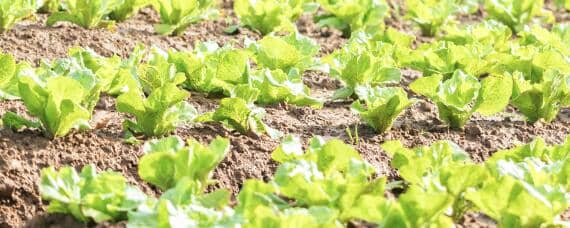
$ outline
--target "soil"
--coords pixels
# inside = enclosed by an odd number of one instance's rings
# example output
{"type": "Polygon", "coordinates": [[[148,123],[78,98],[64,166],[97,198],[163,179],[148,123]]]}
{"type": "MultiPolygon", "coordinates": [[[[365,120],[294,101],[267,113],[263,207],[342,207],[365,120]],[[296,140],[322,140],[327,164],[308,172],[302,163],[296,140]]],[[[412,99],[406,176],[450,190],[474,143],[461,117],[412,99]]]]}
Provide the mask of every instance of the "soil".
{"type": "MultiPolygon", "coordinates": [[[[285,133],[299,136],[306,140],[315,135],[331,138],[339,138],[354,145],[366,160],[376,167],[380,175],[385,175],[391,180],[397,179],[399,174],[389,166],[390,159],[379,147],[384,141],[398,139],[408,146],[427,145],[438,140],[451,140],[466,150],[474,161],[481,162],[498,150],[529,142],[536,137],[542,137],[549,143],[562,143],[570,130],[570,109],[563,109],[556,120],[548,124],[540,123],[533,125],[528,124],[511,108],[501,114],[489,117],[474,116],[463,130],[451,130],[437,119],[437,109],[434,104],[421,99],[397,119],[393,129],[383,134],[377,134],[369,127],[361,123],[358,117],[349,110],[350,102],[328,102],[320,110],[283,104],[264,107],[268,113],[264,120],[268,125],[285,133]],[[354,133],[356,128],[358,137],[349,138],[346,129],[354,133]]],[[[99,170],[112,170],[122,173],[130,183],[137,185],[147,194],[158,195],[160,191],[141,181],[136,172],[139,158],[142,154],[142,146],[124,143],[121,122],[128,117],[115,111],[114,98],[104,96],[96,108],[92,124],[93,130],[72,133],[64,137],[50,140],[34,129],[17,132],[0,128],[0,227],[70,227],[93,226],[79,223],[68,216],[45,214],[46,202],[41,200],[38,189],[41,168],[51,166],[59,167],[70,165],[78,169],[88,164],[95,164],[99,170]]],[[[181,50],[190,50],[196,41],[215,41],[222,45],[230,43],[240,46],[246,36],[255,39],[261,38],[258,34],[241,28],[237,35],[226,35],[223,31],[229,24],[223,19],[199,23],[191,26],[182,37],[162,36],[154,34],[152,24],[158,21],[157,13],[150,9],[143,9],[138,15],[124,22],[118,23],[114,30],[100,29],[86,30],[67,23],[59,23],[54,27],[44,27],[46,15],[39,15],[35,21],[26,21],[17,25],[13,30],[0,35],[0,47],[17,58],[39,64],[40,60],[66,57],[68,48],[79,45],[86,46],[105,56],[117,55],[125,57],[137,43],[181,50]]],[[[266,136],[244,135],[229,131],[219,124],[188,124],[178,128],[173,134],[186,138],[193,138],[206,143],[218,135],[229,138],[232,146],[231,151],[215,171],[213,178],[219,182],[211,188],[226,188],[237,194],[245,179],[256,178],[270,180],[277,166],[269,155],[280,142],[266,136]]],[[[337,30],[317,27],[309,16],[304,16],[298,21],[299,31],[317,40],[322,46],[321,56],[338,48],[346,41],[337,30]]],[[[335,89],[340,88],[340,83],[319,72],[306,72],[305,83],[310,86],[315,96],[326,98],[331,96],[335,89]]],[[[193,92],[188,100],[201,112],[214,110],[218,104],[219,98],[193,92]]],[[[491,227],[496,226],[492,220],[481,214],[471,213],[466,215],[460,227],[491,227]]],[[[9,110],[25,115],[25,108],[20,101],[1,101],[0,106],[0,115],[9,110]]],[[[404,70],[403,87],[419,76],[418,72],[404,70]]],[[[409,24],[403,23],[396,18],[388,23],[398,28],[413,29],[409,24]]],[[[231,4],[225,1],[226,15],[232,16],[231,4]]],[[[121,226],[125,224],[100,224],[99,226],[121,226]]],[[[569,18],[567,13],[556,18],[569,18]]]]}

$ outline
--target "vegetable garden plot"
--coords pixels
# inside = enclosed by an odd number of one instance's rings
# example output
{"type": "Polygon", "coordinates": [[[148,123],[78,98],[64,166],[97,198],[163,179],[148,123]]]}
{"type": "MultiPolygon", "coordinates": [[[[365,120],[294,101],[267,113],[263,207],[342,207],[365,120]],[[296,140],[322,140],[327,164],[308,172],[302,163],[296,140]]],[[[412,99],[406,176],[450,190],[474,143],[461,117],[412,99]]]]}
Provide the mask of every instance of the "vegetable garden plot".
{"type": "MultiPolygon", "coordinates": [[[[0,114],[3,118],[0,133],[0,205],[2,226],[45,226],[118,225],[135,227],[174,226],[369,226],[469,226],[534,227],[543,225],[568,226],[569,121],[569,35],[566,2],[514,1],[272,1],[242,2],[182,1],[68,1],[21,1],[21,5],[0,3],[21,9],[17,17],[5,16],[1,38],[3,53],[0,57],[0,114]]],[[[13,14],[14,8],[1,8],[13,14]]]]}

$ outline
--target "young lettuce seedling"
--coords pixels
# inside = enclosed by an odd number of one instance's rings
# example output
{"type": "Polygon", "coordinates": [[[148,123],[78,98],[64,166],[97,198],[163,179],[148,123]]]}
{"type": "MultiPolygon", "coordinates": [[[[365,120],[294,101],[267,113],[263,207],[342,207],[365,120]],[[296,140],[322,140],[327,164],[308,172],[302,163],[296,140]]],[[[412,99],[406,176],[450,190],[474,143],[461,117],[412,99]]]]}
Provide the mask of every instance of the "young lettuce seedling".
{"type": "Polygon", "coordinates": [[[302,73],[307,69],[317,64],[314,57],[318,54],[320,47],[315,41],[296,32],[285,36],[278,36],[272,35],[266,36],[257,42],[249,44],[248,48],[252,53],[256,64],[261,68],[268,68],[272,70],[279,69],[286,73],[294,69],[302,73]]]}
{"type": "MultiPolygon", "coordinates": [[[[53,138],[66,135],[73,128],[85,129],[89,127],[89,122],[94,108],[99,99],[100,90],[100,86],[96,84],[88,84],[83,82],[90,81],[95,81],[94,77],[90,80],[82,81],[78,78],[74,78],[66,76],[41,77],[37,75],[32,71],[27,71],[19,77],[18,87],[20,95],[29,114],[39,119],[47,137],[53,138]]],[[[12,118],[6,119],[6,115],[3,120],[4,124],[8,126],[20,126],[37,127],[37,124],[26,124],[35,122],[18,121],[26,118],[12,118]],[[20,123],[10,123],[11,120],[17,121],[20,123]]]]}
{"type": "Polygon", "coordinates": [[[272,138],[278,138],[282,136],[282,133],[266,125],[262,120],[266,113],[264,109],[259,107],[255,106],[254,102],[258,99],[260,91],[247,85],[236,86],[232,92],[231,98],[223,98],[220,102],[219,107],[213,112],[207,113],[198,117],[196,121],[201,122],[222,122],[226,127],[244,134],[250,132],[252,132],[257,135],[265,133],[272,138]]]}
{"type": "Polygon", "coordinates": [[[197,116],[197,110],[184,100],[191,95],[187,92],[178,88],[174,83],[168,83],[155,89],[147,96],[140,90],[132,90],[120,95],[117,99],[117,111],[134,115],[136,122],[129,120],[125,120],[124,125],[125,129],[134,133],[141,133],[147,136],[162,136],[172,131],[181,124],[191,121],[197,116]]]}
{"type": "Polygon", "coordinates": [[[155,25],[156,32],[162,35],[169,35],[174,33],[176,35],[182,35],[190,25],[204,19],[209,19],[217,17],[219,13],[217,9],[217,1],[209,0],[157,0],[154,5],[160,15],[160,23],[155,25]]]}
{"type": "Polygon", "coordinates": [[[315,19],[319,26],[325,26],[339,29],[345,37],[349,37],[351,33],[360,30],[367,32],[375,32],[383,29],[385,25],[383,19],[389,15],[389,7],[385,0],[346,0],[342,1],[330,0],[317,0],[326,13],[322,15],[318,15],[315,19]]]}
{"type": "Polygon", "coordinates": [[[444,81],[442,74],[419,78],[409,86],[414,92],[429,98],[437,105],[439,112],[439,118],[448,124],[453,128],[457,129],[462,128],[471,117],[473,113],[478,112],[484,115],[491,115],[501,111],[507,106],[512,92],[513,84],[511,79],[506,76],[492,75],[480,81],[476,78],[463,72],[464,71],[457,70],[450,79],[444,81]]]}
{"type": "Polygon", "coordinates": [[[438,33],[442,25],[444,25],[449,22],[452,15],[455,11],[455,0],[405,0],[408,10],[406,17],[409,18],[419,26],[421,30],[423,36],[433,37],[438,33]]]}
{"type": "Polygon", "coordinates": [[[118,0],[65,0],[65,11],[59,12],[55,12],[48,17],[46,25],[51,26],[58,22],[63,21],[71,22],[84,28],[89,29],[103,25],[103,26],[114,23],[107,20],[108,15],[122,2],[118,0]]]}
{"type": "Polygon", "coordinates": [[[245,0],[234,0],[234,11],[239,19],[241,24],[259,32],[263,35],[278,31],[287,31],[292,32],[296,30],[294,22],[297,18],[299,18],[304,11],[304,5],[311,1],[305,0],[259,0],[255,1],[245,0]]]}
{"type": "Polygon", "coordinates": [[[3,32],[9,30],[19,21],[33,15],[36,9],[33,1],[25,0],[2,0],[0,3],[0,32],[3,32]]]}
{"type": "Polygon", "coordinates": [[[570,75],[564,74],[557,70],[547,70],[543,76],[543,80],[536,83],[526,80],[522,73],[516,71],[513,75],[513,83],[514,81],[512,104],[526,117],[529,122],[533,123],[542,119],[547,122],[550,122],[554,120],[562,107],[570,107],[570,75]]]}
{"type": "Polygon", "coordinates": [[[363,86],[357,86],[354,92],[358,95],[359,101],[355,101],[351,106],[352,111],[359,114],[364,121],[375,129],[378,133],[382,133],[390,129],[393,123],[400,113],[410,106],[415,103],[415,100],[409,100],[406,92],[401,88],[387,87],[387,88],[363,86]],[[364,104],[360,103],[364,100],[364,104]]]}
{"type": "Polygon", "coordinates": [[[39,184],[39,188],[42,199],[50,202],[46,210],[50,213],[61,213],[70,214],[77,219],[83,222],[88,222],[92,220],[98,223],[109,221],[120,221],[127,218],[127,212],[132,211],[147,200],[147,196],[140,190],[136,187],[128,184],[126,179],[119,173],[109,171],[97,173],[95,165],[88,165],[78,174],[74,168],[70,167],[65,167],[56,171],[54,167],[44,168],[41,172],[41,180],[39,184]]]}
{"type": "Polygon", "coordinates": [[[484,7],[490,18],[497,20],[510,27],[513,32],[517,33],[523,30],[524,26],[530,22],[536,16],[545,16],[547,21],[554,20],[553,15],[543,9],[544,0],[485,0],[484,7]]]}

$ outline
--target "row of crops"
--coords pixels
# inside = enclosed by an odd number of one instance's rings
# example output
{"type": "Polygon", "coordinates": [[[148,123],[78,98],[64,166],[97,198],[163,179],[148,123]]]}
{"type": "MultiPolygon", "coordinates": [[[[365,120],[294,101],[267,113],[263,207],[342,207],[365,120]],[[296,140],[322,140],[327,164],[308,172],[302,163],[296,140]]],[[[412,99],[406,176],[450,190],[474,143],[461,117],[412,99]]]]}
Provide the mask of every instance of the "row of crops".
{"type": "Polygon", "coordinates": [[[257,41],[245,40],[246,48],[237,48],[227,45],[222,47],[210,42],[197,43],[194,51],[162,50],[158,48],[136,47],[129,58],[103,57],[87,49],[79,48],[70,49],[68,58],[42,62],[38,68],[24,62],[17,63],[8,53],[0,56],[3,78],[0,82],[1,96],[7,99],[21,99],[32,116],[40,121],[29,120],[10,111],[3,116],[4,125],[16,129],[30,127],[43,129],[48,137],[64,136],[73,128],[87,128],[92,113],[101,93],[117,97],[117,111],[133,115],[135,120],[125,120],[124,127],[131,135],[160,136],[170,133],[179,125],[191,122],[223,122],[227,127],[243,133],[267,134],[275,139],[282,135],[262,121],[265,111],[260,105],[280,103],[321,108],[325,102],[355,98],[350,108],[379,133],[389,130],[397,117],[418,99],[408,99],[409,95],[399,84],[403,68],[410,68],[422,72],[424,76],[409,84],[411,91],[437,104],[440,119],[452,128],[462,128],[474,113],[492,115],[503,111],[510,103],[530,122],[542,121],[549,122],[555,119],[561,108],[570,106],[570,66],[568,62],[570,27],[556,24],[551,31],[535,26],[518,33],[514,39],[509,28],[495,21],[487,21],[459,28],[455,27],[436,41],[412,48],[413,37],[390,28],[374,34],[358,32],[340,49],[325,57],[316,58],[320,47],[314,41],[297,33],[282,36],[271,34],[257,41]],[[344,87],[336,91],[332,97],[325,99],[311,97],[309,88],[303,84],[303,73],[308,70],[323,72],[342,82],[344,87]],[[226,96],[214,112],[200,113],[184,100],[191,95],[187,90],[226,96]]]}
{"type": "MultiPolygon", "coordinates": [[[[3,0],[0,4],[0,31],[10,30],[18,21],[31,17],[37,12],[50,14],[46,23],[49,27],[60,21],[67,21],[88,29],[99,27],[113,26],[114,23],[126,20],[143,8],[151,5],[160,15],[160,22],[154,25],[156,32],[163,35],[174,34],[181,35],[192,24],[202,20],[212,19],[220,16],[218,1],[206,0],[64,0],[17,0],[13,1],[3,0]]],[[[264,34],[279,31],[294,31],[296,20],[304,13],[315,13],[315,21],[321,26],[333,27],[340,30],[347,36],[356,30],[375,31],[385,26],[384,19],[391,16],[392,11],[400,12],[401,8],[397,3],[388,4],[385,0],[349,0],[345,1],[325,0],[290,0],[286,1],[268,0],[253,1],[247,0],[235,0],[233,9],[240,23],[227,29],[228,33],[234,31],[239,27],[247,27],[264,34]]],[[[523,31],[525,25],[534,20],[538,20],[551,24],[556,21],[552,12],[543,9],[544,1],[517,0],[405,0],[406,10],[406,17],[419,27],[423,36],[435,36],[442,28],[449,24],[457,23],[453,16],[457,14],[473,14],[478,12],[481,2],[489,18],[502,22],[515,32],[523,31]]],[[[563,10],[570,10],[570,0],[554,0],[556,8],[563,10]]]]}
{"type": "MultiPolygon", "coordinates": [[[[207,145],[173,136],[147,141],[137,169],[140,178],[164,192],[158,197],[146,195],[117,172],[107,171],[98,173],[95,166],[87,166],[79,173],[72,167],[42,169],[40,190],[50,213],[67,213],[84,222],[126,221],[129,227],[200,227],[223,226],[270,227],[342,227],[355,220],[387,227],[450,227],[462,220],[466,213],[482,213],[492,218],[502,227],[559,227],[570,226],[560,215],[570,207],[570,137],[563,144],[548,146],[540,137],[531,143],[495,153],[483,163],[474,163],[463,149],[450,141],[438,141],[429,146],[406,148],[398,141],[386,142],[380,146],[392,158],[391,167],[397,170],[402,180],[388,182],[350,146],[334,139],[312,138],[304,151],[302,139],[286,135],[263,122],[265,105],[284,103],[318,109],[334,101],[352,101],[350,109],[379,134],[390,130],[397,117],[421,98],[436,104],[440,120],[453,129],[462,129],[475,114],[486,116],[496,115],[511,106],[529,123],[554,121],[561,109],[570,106],[570,24],[556,23],[552,12],[545,10],[542,1],[514,0],[405,0],[407,17],[426,36],[434,37],[429,43],[385,25],[384,19],[401,10],[398,4],[369,0],[352,1],[236,0],[233,7],[240,24],[227,28],[228,34],[243,26],[265,35],[259,40],[245,40],[243,45],[228,44],[220,46],[214,42],[197,42],[192,51],[168,50],[138,45],[128,57],[104,57],[87,48],[71,48],[66,58],[42,61],[38,66],[16,60],[9,54],[0,54],[0,99],[21,100],[27,110],[27,115],[7,111],[2,117],[2,125],[13,130],[38,129],[50,138],[65,136],[73,130],[88,130],[94,109],[102,94],[116,98],[116,110],[129,116],[123,122],[126,142],[137,144],[142,139],[166,137],[182,125],[216,122],[242,134],[266,135],[284,141],[270,156],[279,164],[273,179],[267,181],[252,179],[244,183],[235,203],[227,189],[211,190],[211,173],[231,149],[229,140],[219,137],[207,145]],[[350,38],[341,48],[326,56],[319,56],[320,45],[296,31],[295,21],[306,12],[314,14],[318,25],[338,29],[350,38]],[[319,72],[341,82],[343,86],[330,97],[313,97],[302,79],[305,72],[319,72]],[[186,101],[192,92],[223,96],[215,110],[203,114],[186,101]],[[459,24],[452,16],[478,13],[482,7],[488,18],[479,23],[459,24]],[[407,86],[402,86],[403,68],[418,71],[423,75],[407,86]]],[[[220,15],[217,4],[206,0],[184,1],[170,0],[0,1],[0,26],[5,30],[36,12],[49,12],[48,25],[66,21],[88,28],[107,27],[128,18],[142,8],[150,5],[159,12],[161,22],[154,27],[159,34],[181,34],[193,23],[220,15]]],[[[555,1],[560,10],[570,9],[570,1],[555,1]]]]}
{"type": "Polygon", "coordinates": [[[144,147],[145,154],[140,160],[137,173],[144,180],[165,192],[157,198],[146,195],[136,187],[129,184],[121,174],[109,171],[97,173],[95,166],[87,166],[79,173],[69,166],[56,170],[52,167],[42,170],[40,189],[43,198],[49,202],[48,212],[70,214],[82,221],[127,221],[127,227],[341,227],[351,221],[363,221],[383,227],[452,227],[468,212],[481,212],[496,220],[500,227],[567,227],[569,222],[560,220],[559,215],[568,208],[570,183],[570,137],[564,145],[547,146],[542,139],[508,150],[497,152],[483,164],[471,162],[468,154],[455,144],[448,141],[439,141],[430,146],[406,148],[398,141],[385,142],[382,147],[392,158],[391,166],[399,171],[402,181],[390,182],[378,174],[373,166],[361,158],[356,150],[338,140],[327,141],[317,137],[310,140],[308,147],[304,152],[299,138],[286,137],[281,145],[272,152],[272,157],[279,165],[273,179],[267,181],[252,179],[245,181],[234,205],[230,205],[231,194],[223,189],[206,192],[207,187],[215,181],[210,179],[211,173],[229,150],[229,140],[219,137],[206,146],[191,140],[186,143],[175,135],[164,139],[149,141],[144,147]],[[399,195],[385,195],[384,191],[398,191],[399,195]]]}

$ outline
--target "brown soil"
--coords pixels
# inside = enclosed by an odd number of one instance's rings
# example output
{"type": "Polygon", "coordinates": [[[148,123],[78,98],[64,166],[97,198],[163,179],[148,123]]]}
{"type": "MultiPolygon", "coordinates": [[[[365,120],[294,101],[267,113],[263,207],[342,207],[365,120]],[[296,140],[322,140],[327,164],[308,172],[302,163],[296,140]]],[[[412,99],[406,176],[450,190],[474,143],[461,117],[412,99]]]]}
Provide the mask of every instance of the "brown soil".
{"type": "MultiPolygon", "coordinates": [[[[285,105],[266,106],[266,123],[284,133],[297,135],[307,140],[314,135],[340,138],[351,144],[346,129],[358,129],[358,141],[352,142],[365,158],[378,169],[381,174],[393,179],[398,177],[396,171],[390,168],[388,156],[378,146],[386,140],[400,139],[407,146],[427,145],[437,140],[450,140],[457,143],[469,153],[474,161],[482,162],[496,151],[531,141],[534,137],[541,136],[549,143],[561,143],[570,131],[570,109],[563,109],[555,121],[549,124],[528,125],[513,110],[491,117],[474,116],[463,130],[450,130],[438,120],[436,106],[422,99],[398,119],[391,130],[384,134],[377,134],[369,127],[359,122],[359,118],[349,110],[350,102],[329,102],[321,110],[285,105]]],[[[88,164],[94,164],[101,170],[113,170],[121,173],[148,194],[156,195],[160,192],[141,181],[136,173],[138,160],[142,153],[141,146],[129,145],[123,142],[121,123],[125,116],[115,111],[113,98],[103,97],[95,112],[93,120],[94,130],[73,133],[65,137],[49,141],[36,131],[13,132],[6,129],[0,131],[0,227],[30,226],[35,227],[70,227],[85,226],[66,216],[45,214],[45,203],[40,198],[37,186],[41,169],[51,165],[58,167],[72,165],[78,169],[88,164]]],[[[43,26],[46,16],[41,14],[36,22],[23,22],[8,33],[0,34],[0,47],[20,60],[26,60],[37,64],[42,59],[52,59],[66,56],[67,48],[78,45],[86,46],[105,56],[117,55],[126,57],[137,42],[164,48],[191,49],[194,42],[198,40],[216,41],[221,44],[232,42],[239,45],[245,37],[260,38],[257,34],[244,30],[237,35],[227,35],[222,32],[227,25],[223,20],[199,23],[190,27],[184,35],[179,37],[154,35],[152,23],[157,21],[156,12],[145,8],[139,15],[125,22],[118,23],[115,31],[101,29],[87,30],[65,23],[50,27],[43,26]]],[[[231,152],[215,171],[214,178],[219,182],[212,188],[226,188],[237,194],[246,178],[271,179],[277,164],[271,160],[270,153],[280,142],[266,136],[242,135],[229,131],[218,124],[189,124],[181,127],[173,133],[184,138],[193,138],[206,143],[218,135],[229,138],[232,143],[231,152]]],[[[338,31],[317,28],[309,17],[303,17],[298,24],[301,32],[317,40],[322,46],[322,53],[329,53],[345,42],[338,31]]],[[[335,89],[339,88],[339,83],[320,73],[306,72],[305,80],[316,96],[329,97],[335,89]]],[[[216,108],[219,99],[202,94],[194,93],[189,100],[201,112],[210,111],[216,108]]],[[[494,226],[492,220],[480,214],[468,214],[461,225],[467,227],[483,227],[494,226]]],[[[0,115],[9,110],[25,115],[25,109],[20,101],[2,101],[0,105],[0,115]]],[[[418,76],[417,72],[404,71],[405,78],[403,86],[418,76]]]]}

